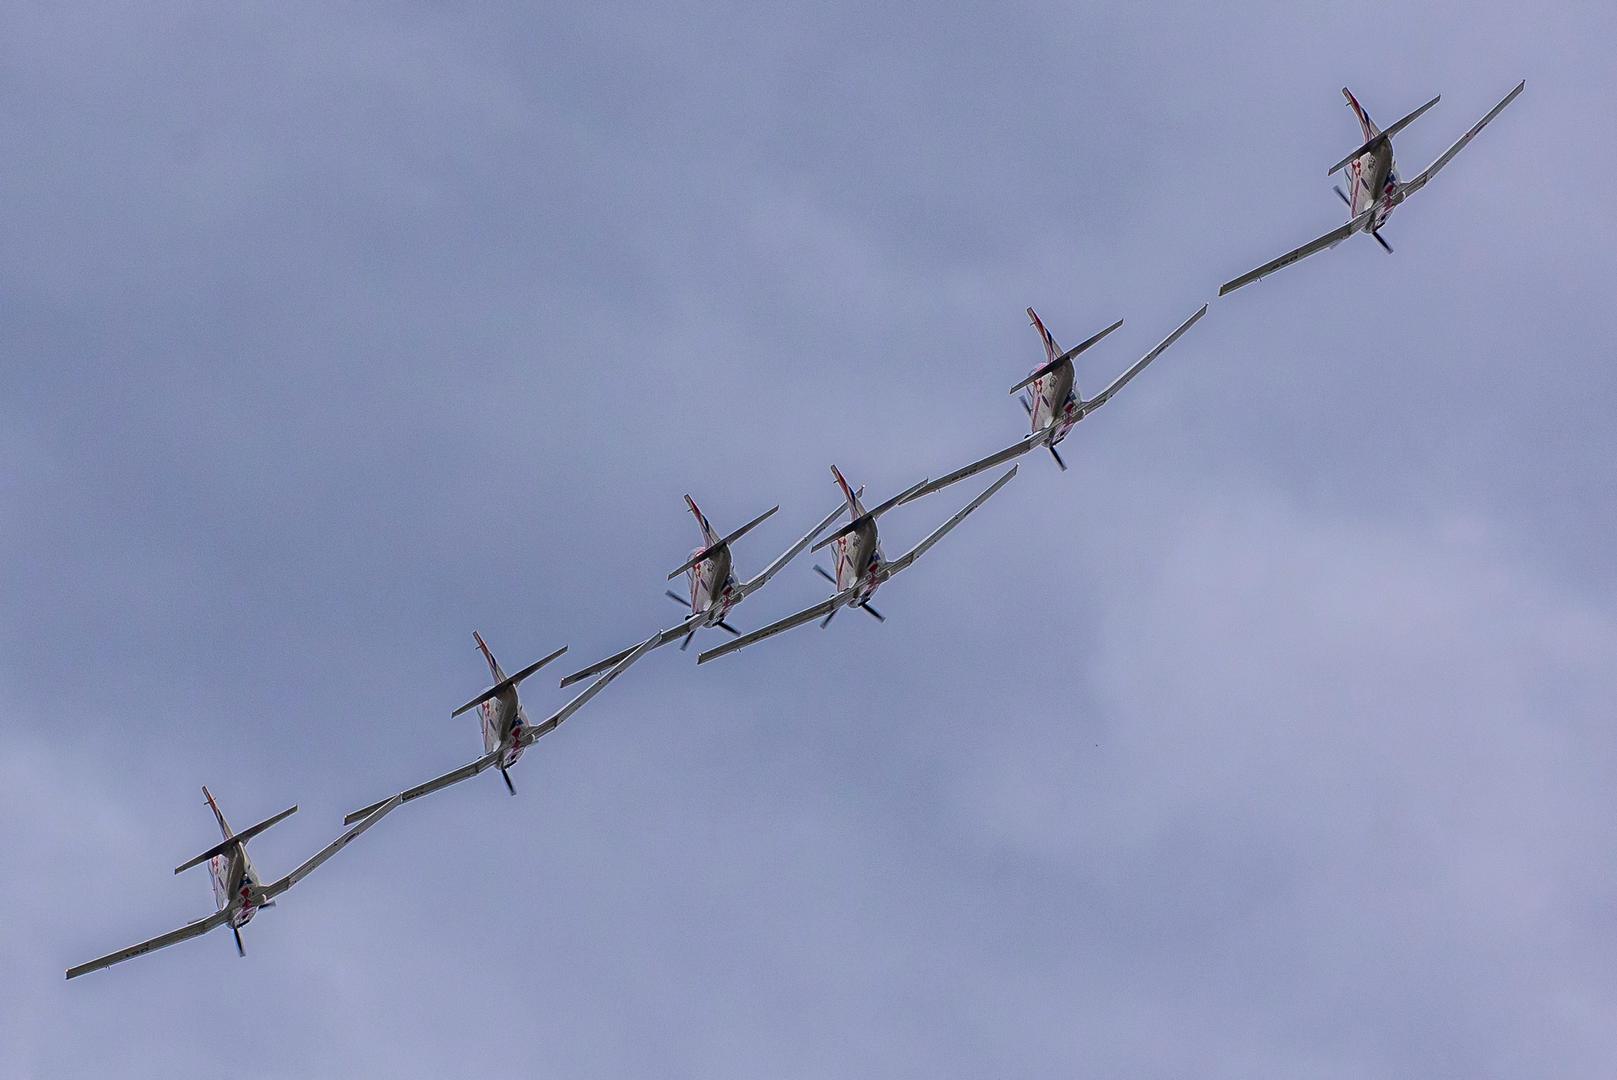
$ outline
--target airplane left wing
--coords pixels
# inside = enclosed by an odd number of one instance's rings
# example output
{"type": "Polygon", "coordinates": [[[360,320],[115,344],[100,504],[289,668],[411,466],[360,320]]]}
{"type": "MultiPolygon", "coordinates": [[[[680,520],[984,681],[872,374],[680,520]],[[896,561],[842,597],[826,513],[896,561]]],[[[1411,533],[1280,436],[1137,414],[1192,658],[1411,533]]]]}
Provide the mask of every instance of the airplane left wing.
{"type": "Polygon", "coordinates": [[[1397,189],[1396,197],[1401,201],[1421,189],[1451,160],[1493,119],[1522,92],[1526,81],[1522,80],[1515,88],[1431,165],[1421,173],[1397,189]]]}
{"type": "Polygon", "coordinates": [[[203,934],[228,922],[230,912],[228,908],[220,910],[209,916],[191,923],[184,927],[66,970],[66,978],[69,979],[116,964],[203,934]]]}
{"type": "Polygon", "coordinates": [[[889,579],[906,569],[944,536],[1009,482],[1017,474],[1018,466],[1013,466],[973,500],[930,534],[911,550],[882,568],[883,580],[889,579]]]}
{"type": "Polygon", "coordinates": [[[287,875],[264,888],[261,894],[263,902],[271,901],[292,887],[401,804],[403,797],[401,793],[392,797],[374,810],[328,845],[287,875]]]}
{"type": "Polygon", "coordinates": [[[1310,255],[1334,246],[1361,229],[1370,221],[1377,207],[1373,205],[1343,225],[1288,253],[1226,283],[1220,288],[1219,295],[1223,296],[1288,266],[1310,255]]]}
{"type": "Polygon", "coordinates": [[[698,664],[738,650],[806,623],[822,618],[850,602],[857,592],[856,588],[849,588],[838,593],[828,599],[767,626],[733,639],[718,647],[701,653],[698,658],[698,664]]]}

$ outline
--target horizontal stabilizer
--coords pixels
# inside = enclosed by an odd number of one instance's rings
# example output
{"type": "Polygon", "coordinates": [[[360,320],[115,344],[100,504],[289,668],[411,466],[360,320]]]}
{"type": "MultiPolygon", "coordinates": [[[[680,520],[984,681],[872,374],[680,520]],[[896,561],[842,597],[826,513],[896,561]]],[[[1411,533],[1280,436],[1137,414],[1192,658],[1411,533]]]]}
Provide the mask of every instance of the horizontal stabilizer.
{"type": "Polygon", "coordinates": [[[699,551],[668,575],[668,580],[672,580],[698,563],[709,557],[718,550],[735,542],[778,511],[780,506],[776,505],[731,533],[699,551]]]}
{"type": "Polygon", "coordinates": [[[231,836],[176,868],[174,873],[179,874],[185,870],[207,861],[217,855],[224,854],[238,844],[242,844],[298,811],[298,806],[293,806],[261,822],[231,836]]]}
{"type": "Polygon", "coordinates": [[[1327,175],[1332,175],[1360,156],[1374,151],[1387,144],[1391,138],[1411,122],[1439,102],[1441,94],[1418,108],[1383,131],[1372,137],[1365,143],[1329,169],[1327,175]]]}
{"type": "Polygon", "coordinates": [[[451,717],[456,717],[512,688],[547,664],[566,652],[568,647],[564,646],[524,669],[496,684],[477,697],[468,702],[453,712],[451,717]]]}
{"type": "Polygon", "coordinates": [[[928,480],[922,481],[889,500],[868,511],[829,536],[817,542],[810,550],[816,552],[827,546],[840,537],[853,532],[862,525],[873,521],[886,512],[925,493],[928,486],[928,480]]]}
{"type": "Polygon", "coordinates": [[[1070,362],[1074,358],[1123,325],[1124,320],[1119,320],[1090,338],[1036,369],[1030,375],[1010,389],[1009,393],[1014,396],[1017,392],[1060,367],[1064,363],[1070,362]]]}

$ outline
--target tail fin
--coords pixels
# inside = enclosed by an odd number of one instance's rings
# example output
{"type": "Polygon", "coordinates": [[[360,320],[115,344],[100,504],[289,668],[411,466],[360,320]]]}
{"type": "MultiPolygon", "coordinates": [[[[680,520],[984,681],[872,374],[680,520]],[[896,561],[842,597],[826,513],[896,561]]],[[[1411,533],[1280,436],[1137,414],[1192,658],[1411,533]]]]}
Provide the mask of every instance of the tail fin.
{"type": "Polygon", "coordinates": [[[713,547],[719,539],[707,520],[690,496],[686,494],[684,498],[689,510],[693,515],[702,532],[704,540],[704,547],[713,547]]]}
{"type": "Polygon", "coordinates": [[[227,833],[223,841],[177,867],[174,872],[178,874],[190,868],[228,851],[239,844],[243,844],[248,840],[295,813],[299,807],[293,806],[236,834],[227,833]]]}
{"type": "Polygon", "coordinates": [[[851,517],[856,519],[863,516],[865,512],[857,493],[853,491],[837,467],[833,464],[831,470],[835,479],[842,491],[848,506],[851,517]]]}
{"type": "Polygon", "coordinates": [[[1032,324],[1040,334],[1047,354],[1047,362],[1053,362],[1061,355],[1061,350],[1033,308],[1029,307],[1026,310],[1032,324]]]}
{"type": "Polygon", "coordinates": [[[1380,131],[1347,87],[1342,87],[1342,93],[1361,124],[1364,138],[1368,141],[1378,135],[1380,131]]]}
{"type": "Polygon", "coordinates": [[[473,634],[477,647],[483,654],[489,666],[493,679],[497,682],[505,681],[506,676],[478,631],[474,630],[473,634]]]}
{"type": "Polygon", "coordinates": [[[221,836],[228,838],[231,834],[230,828],[216,801],[204,784],[202,790],[206,801],[213,812],[221,832],[221,836]]]}

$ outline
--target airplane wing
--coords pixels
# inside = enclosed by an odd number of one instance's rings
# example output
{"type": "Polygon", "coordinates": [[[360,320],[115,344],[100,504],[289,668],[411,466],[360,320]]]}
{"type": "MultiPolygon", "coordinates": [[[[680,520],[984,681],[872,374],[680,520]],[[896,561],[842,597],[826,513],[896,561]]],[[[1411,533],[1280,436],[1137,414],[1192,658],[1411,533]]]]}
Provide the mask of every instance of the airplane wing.
{"type": "Polygon", "coordinates": [[[778,557],[756,576],[738,586],[740,598],[744,598],[764,585],[793,559],[836,519],[846,508],[844,504],[840,504],[809,532],[778,557]]]}
{"type": "Polygon", "coordinates": [[[1398,189],[1397,197],[1401,201],[1421,189],[1490,122],[1523,91],[1525,84],[1524,79],[1485,116],[1458,140],[1428,168],[1398,189]]]}
{"type": "Polygon", "coordinates": [[[930,534],[906,554],[887,564],[883,569],[883,580],[889,579],[906,569],[945,535],[997,492],[1016,475],[1018,467],[1014,465],[967,505],[930,534]]]}
{"type": "Polygon", "coordinates": [[[222,909],[207,917],[193,922],[184,927],[66,970],[66,978],[69,979],[119,963],[206,933],[226,923],[229,918],[229,909],[222,909]]]}
{"type": "Polygon", "coordinates": [[[554,714],[542,723],[525,727],[520,736],[523,746],[530,745],[539,738],[553,730],[577,711],[645,654],[663,641],[665,631],[644,641],[624,655],[584,691],[575,697],[554,714]]]}
{"type": "Polygon", "coordinates": [[[287,875],[264,888],[261,893],[264,902],[271,901],[292,887],[401,804],[403,794],[393,796],[328,845],[287,875]]]}
{"type": "Polygon", "coordinates": [[[1043,444],[1057,425],[1050,425],[1025,437],[1009,447],[971,463],[926,484],[916,497],[929,494],[1022,455],[1043,444]]]}
{"type": "MultiPolygon", "coordinates": [[[[495,750],[472,762],[403,792],[396,797],[400,803],[409,802],[475,776],[495,764],[501,755],[501,750],[495,750]]],[[[370,805],[347,815],[344,820],[344,825],[350,825],[376,812],[393,800],[387,799],[370,805]]]]}
{"type": "MultiPolygon", "coordinates": [[[[568,675],[559,684],[561,688],[565,688],[608,669],[621,662],[644,643],[640,643],[610,656],[590,666],[568,675]]],[[[695,613],[675,626],[659,632],[652,640],[651,649],[659,648],[692,632],[702,626],[706,617],[705,613],[695,613]]]]}
{"type": "Polygon", "coordinates": [[[1200,309],[1103,391],[1089,401],[1084,403],[1086,412],[1105,404],[1159,355],[1169,347],[1207,312],[1208,307],[1205,303],[1200,309]]]}
{"type": "Polygon", "coordinates": [[[828,599],[767,626],[731,640],[711,650],[701,653],[698,658],[698,664],[738,650],[793,628],[824,617],[853,599],[857,590],[849,587],[828,599]]]}
{"type": "Polygon", "coordinates": [[[1366,225],[1376,210],[1376,206],[1372,205],[1356,217],[1341,226],[1290,252],[1221,286],[1219,295],[1223,296],[1273,273],[1317,252],[1334,246],[1366,225]]]}

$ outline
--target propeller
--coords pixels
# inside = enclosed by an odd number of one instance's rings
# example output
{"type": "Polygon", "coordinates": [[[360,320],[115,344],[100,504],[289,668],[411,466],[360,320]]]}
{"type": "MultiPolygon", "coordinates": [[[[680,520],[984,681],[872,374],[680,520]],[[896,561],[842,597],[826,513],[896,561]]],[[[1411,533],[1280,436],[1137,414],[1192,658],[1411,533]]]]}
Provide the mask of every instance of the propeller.
{"type": "Polygon", "coordinates": [[[1333,190],[1345,204],[1351,209],[1352,204],[1349,198],[1342,190],[1339,186],[1333,185],[1333,190]]]}
{"type": "Polygon", "coordinates": [[[814,569],[824,578],[835,586],[837,583],[835,577],[818,564],[814,564],[814,569]]]}
{"type": "Polygon", "coordinates": [[[1048,448],[1050,453],[1062,471],[1067,471],[1067,467],[1052,443],[1048,448]]]}
{"type": "Polygon", "coordinates": [[[1021,395],[1019,400],[1028,415],[1031,416],[1033,411],[1032,404],[1026,395],[1021,395]]]}
{"type": "Polygon", "coordinates": [[[826,628],[832,620],[839,609],[840,608],[833,608],[820,623],[819,625],[822,630],[826,628]]]}
{"type": "Polygon", "coordinates": [[[515,789],[507,770],[502,767],[500,772],[509,792],[513,797],[515,794],[515,789]]]}
{"type": "Polygon", "coordinates": [[[721,621],[716,624],[719,628],[724,630],[732,635],[737,637],[741,636],[742,633],[726,622],[721,621]]]}
{"type": "Polygon", "coordinates": [[[697,630],[692,629],[684,638],[680,647],[680,651],[686,651],[697,630]]]}
{"type": "Polygon", "coordinates": [[[880,622],[886,622],[885,617],[878,611],[867,603],[860,605],[861,609],[865,611],[880,622]]]}
{"type": "Polygon", "coordinates": [[[1393,250],[1388,242],[1380,236],[1379,231],[1372,230],[1371,234],[1375,240],[1379,243],[1388,254],[1392,254],[1393,250]]]}
{"type": "Polygon", "coordinates": [[[232,929],[239,957],[245,957],[245,952],[241,936],[239,932],[239,928],[233,926],[232,929]]]}
{"type": "Polygon", "coordinates": [[[671,590],[665,590],[665,595],[683,607],[689,608],[691,605],[689,600],[678,595],[671,590]]]}

